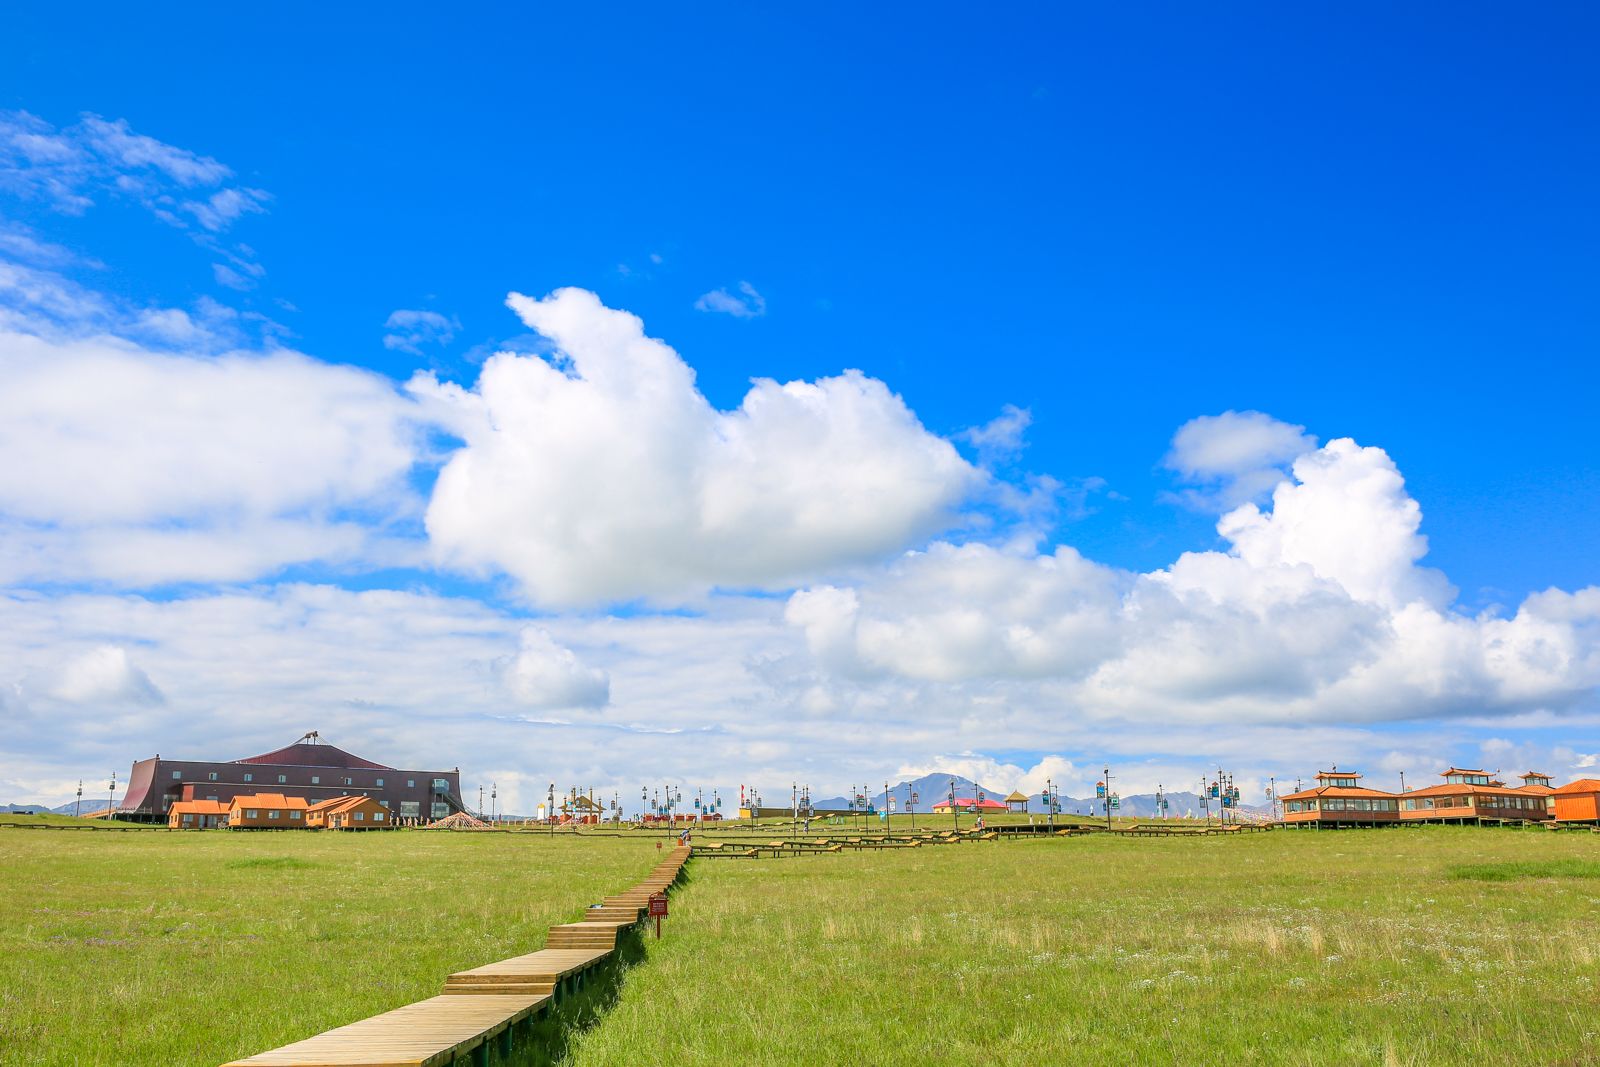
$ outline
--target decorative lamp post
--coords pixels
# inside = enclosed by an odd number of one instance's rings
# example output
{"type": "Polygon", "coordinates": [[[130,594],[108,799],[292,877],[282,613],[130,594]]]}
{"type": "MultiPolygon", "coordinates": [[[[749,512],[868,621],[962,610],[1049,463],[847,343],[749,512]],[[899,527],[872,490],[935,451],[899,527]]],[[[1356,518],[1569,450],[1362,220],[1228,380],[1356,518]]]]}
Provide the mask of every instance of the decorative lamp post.
{"type": "Polygon", "coordinates": [[[915,807],[919,797],[917,791],[913,790],[908,795],[907,809],[911,820],[911,828],[914,833],[915,830],[915,807]]]}
{"type": "Polygon", "coordinates": [[[108,811],[106,817],[108,822],[114,820],[115,816],[116,773],[113,771],[109,785],[109,790],[108,811]]]}
{"type": "Polygon", "coordinates": [[[77,790],[75,802],[74,813],[75,819],[81,816],[81,800],[83,793],[83,784],[81,778],[77,785],[77,790]]]}
{"type": "Polygon", "coordinates": [[[951,778],[949,782],[949,803],[954,822],[954,828],[958,833],[959,829],[959,812],[956,803],[956,784],[954,778],[951,778]]]}

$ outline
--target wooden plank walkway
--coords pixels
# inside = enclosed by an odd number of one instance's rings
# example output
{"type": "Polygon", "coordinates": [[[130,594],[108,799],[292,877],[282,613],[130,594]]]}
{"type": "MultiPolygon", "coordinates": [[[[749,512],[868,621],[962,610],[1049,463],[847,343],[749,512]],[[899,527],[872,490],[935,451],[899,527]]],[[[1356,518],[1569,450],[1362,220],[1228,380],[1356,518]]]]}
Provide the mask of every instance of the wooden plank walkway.
{"type": "Polygon", "coordinates": [[[451,974],[445,982],[444,993],[448,995],[539,994],[555,994],[559,985],[570,979],[580,979],[583,972],[603,961],[613,950],[609,948],[546,949],[451,974]]]}
{"type": "Polygon", "coordinates": [[[451,974],[440,995],[331,1030],[271,1051],[231,1062],[223,1067],[443,1067],[469,1054],[477,1064],[486,1065],[491,1042],[499,1038],[503,1055],[510,1053],[516,1025],[529,1022],[562,993],[581,987],[586,972],[613,955],[619,933],[639,922],[652,894],[668,890],[693,852],[687,845],[674,848],[638,885],[587,910],[582,921],[552,926],[544,949],[451,974]]]}
{"type": "Polygon", "coordinates": [[[498,1037],[509,1039],[512,1026],[529,1019],[545,1008],[551,998],[548,994],[469,997],[437,996],[331,1030],[281,1048],[232,1062],[224,1067],[441,1067],[464,1055],[475,1053],[485,1062],[489,1042],[498,1037]]]}

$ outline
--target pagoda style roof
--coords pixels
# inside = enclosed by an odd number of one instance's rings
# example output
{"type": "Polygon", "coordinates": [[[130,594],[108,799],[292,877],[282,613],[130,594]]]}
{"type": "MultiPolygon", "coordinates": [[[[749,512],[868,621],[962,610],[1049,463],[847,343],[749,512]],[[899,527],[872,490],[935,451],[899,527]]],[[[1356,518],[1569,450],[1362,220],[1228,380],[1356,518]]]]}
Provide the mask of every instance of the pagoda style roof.
{"type": "Polygon", "coordinates": [[[1014,791],[1004,799],[1007,803],[1020,802],[1026,803],[1030,798],[1019,791],[1014,791]]]}
{"type": "Polygon", "coordinates": [[[1446,771],[1441,772],[1441,776],[1456,774],[1468,774],[1483,775],[1487,776],[1487,772],[1481,769],[1472,769],[1466,768],[1450,767],[1446,771]]]}
{"type": "Polygon", "coordinates": [[[1362,787],[1324,786],[1281,795],[1277,798],[1282,801],[1327,797],[1370,798],[1392,799],[1400,796],[1398,794],[1362,787]]]}

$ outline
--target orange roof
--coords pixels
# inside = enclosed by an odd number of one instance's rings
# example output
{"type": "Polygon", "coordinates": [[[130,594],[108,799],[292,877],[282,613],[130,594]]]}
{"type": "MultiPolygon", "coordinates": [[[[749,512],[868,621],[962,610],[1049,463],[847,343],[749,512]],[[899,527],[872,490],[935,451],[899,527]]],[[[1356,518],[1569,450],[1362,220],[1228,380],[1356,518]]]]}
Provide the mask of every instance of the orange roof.
{"type": "Polygon", "coordinates": [[[1382,798],[1387,799],[1395,798],[1398,794],[1362,787],[1325,786],[1289,794],[1279,795],[1279,801],[1320,797],[1382,798]]]}
{"type": "Polygon", "coordinates": [[[1519,787],[1514,787],[1516,792],[1522,792],[1537,795],[1547,795],[1551,794],[1555,791],[1553,787],[1546,785],[1529,782],[1519,787]]]}
{"type": "Polygon", "coordinates": [[[1441,772],[1441,776],[1456,774],[1466,774],[1487,775],[1487,772],[1481,769],[1469,769],[1463,768],[1451,767],[1445,771],[1441,772]]]}
{"type": "Polygon", "coordinates": [[[1508,787],[1502,783],[1498,785],[1483,785],[1459,783],[1445,783],[1412,790],[1405,796],[1426,796],[1488,794],[1508,794],[1513,793],[1527,795],[1533,791],[1525,787],[1508,787]]]}
{"type": "Polygon", "coordinates": [[[308,808],[308,812],[321,813],[338,813],[348,809],[352,809],[373,798],[362,795],[350,795],[331,798],[317,802],[308,808]]]}
{"type": "Polygon", "coordinates": [[[263,793],[249,796],[240,795],[233,798],[232,807],[277,809],[296,809],[305,810],[308,806],[306,800],[300,797],[287,797],[282,794],[272,793],[263,793]]]}
{"type": "Polygon", "coordinates": [[[1574,781],[1553,791],[1555,795],[1578,795],[1588,793],[1600,793],[1600,779],[1586,778],[1574,781]]]}
{"type": "Polygon", "coordinates": [[[192,800],[175,802],[169,809],[169,814],[176,812],[180,814],[220,815],[228,813],[230,809],[228,805],[212,800],[192,800]]]}
{"type": "Polygon", "coordinates": [[[1357,772],[1331,770],[1318,772],[1315,776],[1317,778],[1358,778],[1364,776],[1357,772]]]}

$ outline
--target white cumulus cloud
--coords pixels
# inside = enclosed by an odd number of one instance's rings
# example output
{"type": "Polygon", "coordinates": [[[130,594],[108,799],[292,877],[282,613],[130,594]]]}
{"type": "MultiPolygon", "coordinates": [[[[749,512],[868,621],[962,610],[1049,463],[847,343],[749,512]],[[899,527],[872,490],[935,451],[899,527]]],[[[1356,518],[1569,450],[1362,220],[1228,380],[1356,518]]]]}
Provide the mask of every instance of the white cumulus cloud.
{"type": "Polygon", "coordinates": [[[908,555],[872,579],[851,587],[823,586],[798,591],[789,600],[785,618],[803,633],[815,664],[834,677],[970,685],[1033,682],[1051,685],[1065,712],[1155,721],[1373,721],[1569,707],[1600,684],[1600,588],[1530,595],[1512,617],[1462,615],[1450,606],[1453,594],[1441,574],[1419,565],[1426,548],[1419,509],[1387,453],[1340,438],[1295,459],[1292,479],[1277,486],[1269,511],[1247,503],[1222,518],[1218,530],[1233,544],[1228,552],[1186,553],[1167,568],[1139,575],[1092,564],[1067,547],[1045,556],[982,545],[936,545],[908,555]]]}
{"type": "Polygon", "coordinates": [[[448,565],[511,574],[534,601],[557,605],[697,595],[714,586],[775,587],[821,570],[884,556],[943,527],[979,475],[944,439],[930,433],[883,383],[853,371],[812,382],[756,381],[737,410],[719,413],[695,387],[693,371],[668,345],[645,335],[639,318],[605,306],[590,292],[564,288],[541,300],[513,293],[508,304],[557,350],[550,359],[504,352],[489,358],[473,391],[419,375],[407,387],[466,442],[440,473],[427,514],[427,527],[439,559],[448,565]]]}
{"type": "Polygon", "coordinates": [[[133,663],[126,649],[119,646],[103,645],[79,655],[62,668],[50,694],[58,699],[77,704],[114,704],[154,705],[164,702],[164,697],[145,672],[133,663]]]}
{"type": "Polygon", "coordinates": [[[519,652],[505,667],[503,679],[509,691],[524,706],[530,709],[599,708],[608,704],[610,693],[609,677],[604,670],[585,666],[573,651],[557,643],[547,630],[528,626],[521,632],[519,652]]]}
{"type": "MultiPolygon", "coordinates": [[[[204,356],[160,352],[108,337],[60,340],[0,330],[0,580],[40,579],[146,582],[247,579],[287,563],[360,554],[380,532],[370,520],[398,514],[413,506],[403,479],[415,460],[410,405],[386,379],[285,351],[204,356]]],[[[159,328],[174,343],[195,341],[200,331],[184,312],[170,312],[159,328]]]]}
{"type": "Polygon", "coordinates": [[[1316,439],[1301,426],[1290,424],[1256,411],[1228,411],[1216,416],[1201,416],[1187,422],[1175,433],[1164,465],[1199,486],[1178,495],[1180,500],[1205,510],[1230,507],[1260,497],[1286,478],[1286,465],[1316,448],[1316,439]]]}

